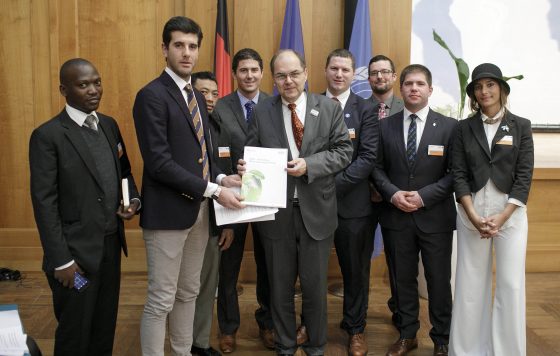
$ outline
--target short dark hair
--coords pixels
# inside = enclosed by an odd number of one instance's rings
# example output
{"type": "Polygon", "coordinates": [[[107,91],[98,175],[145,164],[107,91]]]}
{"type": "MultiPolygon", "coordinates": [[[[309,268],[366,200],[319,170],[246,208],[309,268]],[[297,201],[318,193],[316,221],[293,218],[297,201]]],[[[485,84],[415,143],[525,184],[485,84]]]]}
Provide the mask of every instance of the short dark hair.
{"type": "Polygon", "coordinates": [[[300,64],[304,70],[306,67],[306,63],[304,58],[301,54],[296,51],[292,49],[280,49],[275,53],[271,59],[270,64],[271,73],[274,74],[274,65],[277,58],[281,54],[289,52],[294,54],[299,60],[300,64]]]}
{"type": "Polygon", "coordinates": [[[206,71],[200,71],[191,74],[191,85],[194,86],[197,80],[210,80],[216,83],[217,85],[217,81],[215,76],[212,72],[206,71]]]}
{"type": "Polygon", "coordinates": [[[239,62],[243,60],[251,59],[257,61],[262,72],[263,68],[263,61],[259,53],[253,49],[249,48],[244,48],[240,50],[234,55],[232,62],[232,71],[235,73],[239,65],[239,62]]]}
{"type": "Polygon", "coordinates": [[[195,21],[189,18],[182,16],[176,16],[169,19],[164,26],[162,35],[162,39],[164,44],[166,48],[168,47],[172,36],[172,32],[177,31],[182,32],[186,34],[193,34],[197,35],[198,39],[198,46],[200,46],[202,41],[203,35],[201,28],[195,21]]]}
{"type": "Polygon", "coordinates": [[[420,72],[424,74],[426,78],[427,83],[431,88],[432,84],[432,75],[430,71],[426,66],[419,64],[411,64],[404,68],[400,76],[400,86],[402,87],[403,84],[407,75],[412,73],[415,72],[420,72]]]}
{"type": "Polygon", "coordinates": [[[393,62],[389,57],[379,54],[381,55],[377,55],[371,58],[368,65],[368,70],[370,65],[371,66],[372,63],[380,61],[387,61],[390,63],[391,69],[394,73],[395,71],[395,67],[393,62]]]}
{"type": "Polygon", "coordinates": [[[356,70],[355,69],[355,59],[353,55],[349,50],[340,48],[336,49],[329,53],[329,54],[327,58],[325,67],[328,67],[330,61],[333,57],[350,58],[352,63],[352,69],[356,70]]]}
{"type": "Polygon", "coordinates": [[[72,68],[83,65],[89,65],[95,69],[95,66],[89,61],[85,59],[81,58],[74,58],[69,60],[68,60],[62,64],[62,65],[59,72],[59,78],[60,84],[64,84],[68,71],[72,68]]]}

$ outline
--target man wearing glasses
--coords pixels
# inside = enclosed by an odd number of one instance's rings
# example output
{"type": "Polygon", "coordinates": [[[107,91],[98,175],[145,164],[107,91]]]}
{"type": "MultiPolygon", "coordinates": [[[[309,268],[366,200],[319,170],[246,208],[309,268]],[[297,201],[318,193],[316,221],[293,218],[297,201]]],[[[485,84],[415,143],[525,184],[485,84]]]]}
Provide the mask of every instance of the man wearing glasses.
{"type": "Polygon", "coordinates": [[[393,91],[393,86],[397,77],[393,61],[389,58],[383,55],[376,55],[369,61],[369,81],[372,91],[372,95],[371,99],[378,113],[379,119],[382,119],[403,110],[404,106],[402,99],[395,97],[393,91]]]}
{"type": "MultiPolygon", "coordinates": [[[[369,63],[369,82],[372,89],[372,94],[371,99],[374,105],[374,109],[379,119],[383,119],[403,110],[404,106],[403,100],[395,96],[393,92],[393,86],[397,77],[393,61],[389,58],[383,55],[377,55],[372,57],[369,63]]],[[[396,303],[394,295],[393,271],[391,270],[390,255],[385,253],[386,261],[389,271],[389,278],[391,290],[391,296],[387,302],[388,306],[392,313],[392,320],[394,325],[396,320],[396,303]]],[[[371,198],[375,211],[380,212],[382,198],[373,184],[370,182],[370,188],[371,198]]],[[[388,250],[390,241],[383,237],[383,242],[386,250],[388,250]]],[[[374,214],[374,227],[378,222],[378,214],[374,214]]]]}
{"type": "MultiPolygon", "coordinates": [[[[269,276],[271,292],[271,309],[275,330],[276,352],[281,355],[292,355],[297,351],[295,309],[294,303],[295,281],[299,275],[303,296],[302,313],[307,329],[309,338],[302,346],[307,355],[322,355],[327,342],[327,271],[329,257],[337,222],[335,175],[350,163],[353,149],[340,105],[328,97],[304,92],[307,75],[305,60],[294,50],[280,50],[271,59],[271,70],[279,95],[265,99],[256,106],[249,129],[246,145],[290,149],[286,170],[288,175],[287,188],[287,206],[276,214],[274,221],[259,222],[254,225],[262,239],[269,276]]],[[[240,160],[238,167],[240,174],[244,173],[244,161],[240,160]]]]}

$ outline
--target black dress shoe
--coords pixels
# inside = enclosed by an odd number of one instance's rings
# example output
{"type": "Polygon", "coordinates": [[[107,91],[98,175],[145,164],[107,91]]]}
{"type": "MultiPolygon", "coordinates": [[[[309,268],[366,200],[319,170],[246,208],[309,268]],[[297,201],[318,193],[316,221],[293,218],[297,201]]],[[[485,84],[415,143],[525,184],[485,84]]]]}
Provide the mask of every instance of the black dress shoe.
{"type": "Polygon", "coordinates": [[[448,345],[443,344],[439,345],[435,344],[437,345],[434,345],[434,350],[433,355],[436,356],[447,356],[448,354],[448,345]]]}
{"type": "Polygon", "coordinates": [[[221,353],[211,347],[207,348],[201,348],[193,345],[191,348],[191,353],[192,355],[205,356],[221,356],[221,353]]]}

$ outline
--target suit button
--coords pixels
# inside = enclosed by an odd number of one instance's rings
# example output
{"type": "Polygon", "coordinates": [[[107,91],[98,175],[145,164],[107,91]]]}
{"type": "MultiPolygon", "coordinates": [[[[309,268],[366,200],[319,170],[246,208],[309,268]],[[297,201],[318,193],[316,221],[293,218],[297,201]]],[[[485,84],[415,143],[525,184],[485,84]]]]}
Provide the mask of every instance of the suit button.
{"type": "Polygon", "coordinates": [[[199,158],[198,161],[199,164],[202,164],[203,160],[202,158],[199,158]]]}
{"type": "Polygon", "coordinates": [[[98,202],[102,202],[102,198],[98,198],[97,200],[98,202]]]}

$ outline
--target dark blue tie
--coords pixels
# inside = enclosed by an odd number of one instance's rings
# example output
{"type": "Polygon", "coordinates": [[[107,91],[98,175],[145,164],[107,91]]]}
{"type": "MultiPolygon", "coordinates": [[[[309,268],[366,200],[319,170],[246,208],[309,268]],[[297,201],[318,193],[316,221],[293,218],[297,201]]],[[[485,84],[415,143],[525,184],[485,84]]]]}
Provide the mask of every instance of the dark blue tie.
{"type": "Polygon", "coordinates": [[[416,119],[418,118],[416,114],[412,114],[409,116],[411,120],[408,132],[407,143],[407,150],[406,148],[408,164],[411,169],[414,165],[416,156],[416,150],[417,130],[416,119]]]}
{"type": "Polygon", "coordinates": [[[255,104],[253,101],[248,101],[248,102],[244,104],[246,111],[246,120],[249,125],[251,118],[255,104]]]}

